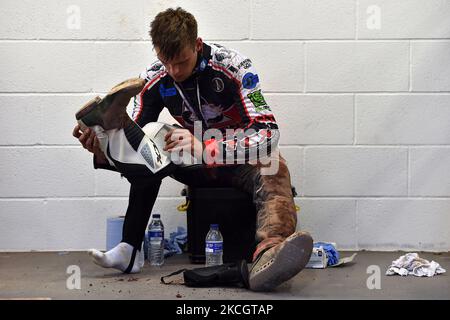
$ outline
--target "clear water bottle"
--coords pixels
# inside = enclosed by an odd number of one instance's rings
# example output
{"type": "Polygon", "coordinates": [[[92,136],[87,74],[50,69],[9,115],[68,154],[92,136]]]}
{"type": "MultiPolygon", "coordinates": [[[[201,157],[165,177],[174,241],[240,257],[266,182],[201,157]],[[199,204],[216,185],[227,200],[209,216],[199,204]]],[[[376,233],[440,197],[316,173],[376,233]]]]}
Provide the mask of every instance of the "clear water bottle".
{"type": "Polygon", "coordinates": [[[162,222],[160,218],[160,214],[153,214],[152,219],[149,225],[148,230],[147,236],[148,242],[148,258],[150,265],[155,266],[161,266],[164,262],[164,227],[162,222]]]}
{"type": "Polygon", "coordinates": [[[205,253],[206,261],[206,267],[210,266],[214,266],[223,264],[223,239],[222,235],[219,230],[219,224],[211,224],[210,229],[206,237],[205,253]]]}
{"type": "Polygon", "coordinates": [[[148,232],[146,232],[144,236],[143,244],[144,258],[146,260],[148,260],[148,253],[149,249],[148,244],[148,232]]]}

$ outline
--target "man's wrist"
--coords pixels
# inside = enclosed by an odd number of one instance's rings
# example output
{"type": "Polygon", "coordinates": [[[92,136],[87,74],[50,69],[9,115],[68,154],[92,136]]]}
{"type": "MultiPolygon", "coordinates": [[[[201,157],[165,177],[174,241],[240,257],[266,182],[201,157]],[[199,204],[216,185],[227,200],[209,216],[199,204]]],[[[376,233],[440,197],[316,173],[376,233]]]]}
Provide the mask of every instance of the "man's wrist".
{"type": "Polygon", "coordinates": [[[104,164],[108,163],[106,156],[101,152],[96,152],[98,153],[94,153],[94,159],[96,163],[100,164],[104,164]]]}

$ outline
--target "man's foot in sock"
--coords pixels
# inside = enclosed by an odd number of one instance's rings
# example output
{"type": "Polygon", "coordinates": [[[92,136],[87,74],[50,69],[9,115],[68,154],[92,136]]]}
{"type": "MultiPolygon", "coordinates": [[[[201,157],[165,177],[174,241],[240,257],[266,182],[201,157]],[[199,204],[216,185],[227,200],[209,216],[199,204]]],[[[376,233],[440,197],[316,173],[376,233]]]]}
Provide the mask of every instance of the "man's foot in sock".
{"type": "Polygon", "coordinates": [[[139,251],[129,244],[124,242],[120,242],[117,246],[110,250],[104,253],[98,250],[94,249],[90,249],[88,252],[91,257],[96,264],[105,268],[113,268],[121,271],[125,273],[136,273],[140,272],[144,264],[143,250],[139,251]]]}

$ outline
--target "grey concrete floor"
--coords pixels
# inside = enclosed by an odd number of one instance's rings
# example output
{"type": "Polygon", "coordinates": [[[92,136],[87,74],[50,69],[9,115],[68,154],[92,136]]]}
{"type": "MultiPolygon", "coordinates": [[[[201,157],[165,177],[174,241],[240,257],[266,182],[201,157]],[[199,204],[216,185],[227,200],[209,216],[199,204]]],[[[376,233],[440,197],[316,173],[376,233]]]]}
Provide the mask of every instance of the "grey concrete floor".
{"type": "MultiPolygon", "coordinates": [[[[300,299],[450,299],[450,253],[419,253],[420,257],[438,262],[447,272],[441,275],[430,278],[405,277],[384,275],[387,268],[393,260],[397,259],[403,252],[363,252],[358,253],[353,263],[336,268],[318,269],[305,269],[291,280],[283,284],[271,293],[258,293],[239,288],[191,288],[181,285],[165,285],[160,283],[160,277],[182,268],[194,268],[202,266],[190,264],[187,255],[179,255],[167,258],[164,266],[160,268],[150,267],[147,263],[141,273],[132,275],[122,274],[111,269],[104,269],[92,263],[86,252],[62,252],[0,253],[0,299],[19,298],[84,299],[168,299],[173,300],[194,299],[233,300],[300,299]],[[79,265],[81,277],[81,288],[69,290],[66,285],[68,279],[72,274],[67,273],[67,268],[72,265],[79,265]],[[381,272],[380,289],[367,289],[367,279],[374,274],[367,274],[367,268],[372,265],[379,266],[381,272]]],[[[341,256],[348,256],[353,252],[342,252],[341,256]]]]}

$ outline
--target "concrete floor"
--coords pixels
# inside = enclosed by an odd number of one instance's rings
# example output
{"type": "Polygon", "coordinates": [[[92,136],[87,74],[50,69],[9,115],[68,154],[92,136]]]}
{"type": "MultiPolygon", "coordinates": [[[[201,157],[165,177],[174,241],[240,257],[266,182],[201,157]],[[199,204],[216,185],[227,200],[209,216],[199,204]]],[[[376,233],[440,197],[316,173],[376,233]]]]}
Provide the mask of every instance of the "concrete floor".
{"type": "MultiPolygon", "coordinates": [[[[387,266],[404,252],[359,252],[353,263],[345,266],[320,270],[316,269],[305,269],[293,279],[285,283],[271,293],[258,293],[238,288],[189,288],[182,285],[165,285],[160,283],[160,277],[182,268],[193,268],[201,266],[189,264],[188,255],[179,255],[168,258],[163,268],[153,268],[146,264],[141,274],[125,275],[110,269],[104,269],[93,264],[86,252],[62,252],[0,253],[0,299],[19,298],[84,299],[168,299],[172,300],[195,299],[255,300],[274,299],[409,299],[450,299],[450,253],[419,253],[421,257],[438,262],[448,272],[431,278],[384,276],[387,266]],[[70,264],[80,266],[81,276],[81,289],[68,290],[65,283],[71,275],[66,272],[70,264]],[[371,274],[366,273],[369,265],[378,265],[381,271],[381,289],[368,290],[366,283],[371,274]]],[[[352,252],[342,252],[341,256],[349,256],[352,252]]]]}

